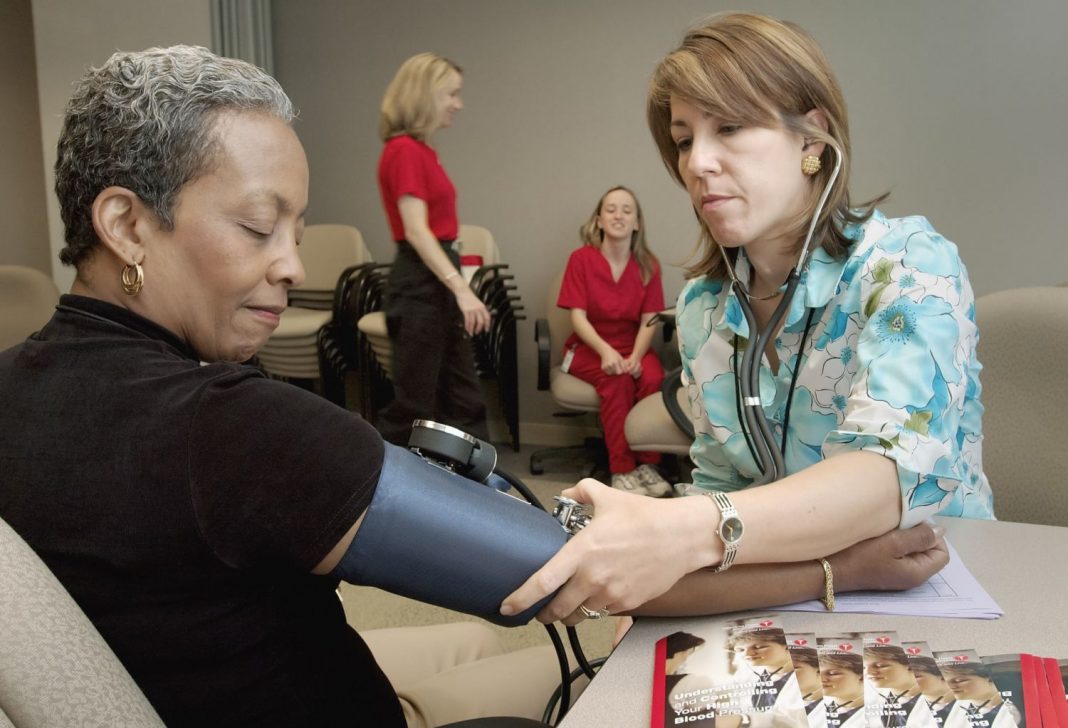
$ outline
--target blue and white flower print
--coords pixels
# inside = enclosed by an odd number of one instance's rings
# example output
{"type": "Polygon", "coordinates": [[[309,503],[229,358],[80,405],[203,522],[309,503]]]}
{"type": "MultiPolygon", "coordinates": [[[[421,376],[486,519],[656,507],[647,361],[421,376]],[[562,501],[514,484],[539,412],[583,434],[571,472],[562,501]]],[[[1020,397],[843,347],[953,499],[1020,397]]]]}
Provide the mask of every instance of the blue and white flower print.
{"type": "MultiPolygon", "coordinates": [[[[902,526],[912,525],[934,514],[993,518],[992,496],[981,466],[981,412],[973,295],[955,246],[937,233],[923,217],[888,219],[878,212],[854,236],[859,241],[845,260],[834,260],[818,249],[796,295],[817,312],[804,351],[799,351],[804,329],[803,311],[793,311],[774,345],[781,365],[773,375],[765,358],[760,378],[760,397],[773,429],[781,436],[794,366],[799,366],[786,437],[786,466],[791,474],[839,452],[863,449],[895,459],[902,493],[902,526]]],[[[696,466],[693,483],[702,488],[731,490],[747,486],[758,474],[738,421],[733,359],[735,337],[744,349],[749,332],[729,288],[717,281],[694,279],[680,293],[677,310],[680,351],[697,435],[690,454],[696,466]]],[[[739,256],[738,274],[744,281],[750,273],[744,256],[739,256]]]]}

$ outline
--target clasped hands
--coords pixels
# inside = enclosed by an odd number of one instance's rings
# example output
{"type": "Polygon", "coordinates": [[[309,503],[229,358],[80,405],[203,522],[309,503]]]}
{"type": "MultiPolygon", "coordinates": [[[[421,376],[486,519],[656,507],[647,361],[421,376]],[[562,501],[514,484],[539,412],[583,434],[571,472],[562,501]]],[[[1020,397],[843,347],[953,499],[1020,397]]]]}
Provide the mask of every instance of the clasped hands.
{"type": "Polygon", "coordinates": [[[630,374],[635,379],[641,376],[642,370],[640,358],[636,358],[632,355],[626,358],[613,348],[609,348],[609,350],[601,355],[601,369],[605,374],[614,375],[630,374]]]}

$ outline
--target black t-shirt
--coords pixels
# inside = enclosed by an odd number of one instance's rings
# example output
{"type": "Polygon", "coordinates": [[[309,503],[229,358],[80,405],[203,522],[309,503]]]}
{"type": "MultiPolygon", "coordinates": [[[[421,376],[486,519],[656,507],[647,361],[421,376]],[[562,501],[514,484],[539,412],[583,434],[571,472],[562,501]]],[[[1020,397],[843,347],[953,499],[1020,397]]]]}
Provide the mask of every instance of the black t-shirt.
{"type": "Polygon", "coordinates": [[[30,543],[89,616],[169,726],[303,725],[404,726],[396,696],[359,636],[347,625],[335,591],[337,579],[309,574],[370,503],[381,468],[384,447],[376,431],[357,416],[295,386],[269,380],[252,367],[228,363],[201,365],[194,351],[169,332],[124,309],[93,299],[64,295],[54,317],[39,333],[0,356],[0,516],[30,543]]]}

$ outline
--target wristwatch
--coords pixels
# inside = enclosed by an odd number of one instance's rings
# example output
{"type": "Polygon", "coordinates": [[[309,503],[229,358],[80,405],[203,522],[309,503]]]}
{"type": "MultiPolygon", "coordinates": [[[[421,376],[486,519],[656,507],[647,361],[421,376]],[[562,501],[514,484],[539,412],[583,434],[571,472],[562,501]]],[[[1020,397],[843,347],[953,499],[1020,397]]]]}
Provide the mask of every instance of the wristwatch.
{"type": "Polygon", "coordinates": [[[733,504],[726,494],[720,492],[706,493],[715,503],[720,511],[721,517],[716,531],[724,546],[723,558],[719,566],[714,569],[712,573],[717,573],[727,570],[733,563],[737,553],[738,545],[742,538],[744,530],[744,524],[733,504]]]}

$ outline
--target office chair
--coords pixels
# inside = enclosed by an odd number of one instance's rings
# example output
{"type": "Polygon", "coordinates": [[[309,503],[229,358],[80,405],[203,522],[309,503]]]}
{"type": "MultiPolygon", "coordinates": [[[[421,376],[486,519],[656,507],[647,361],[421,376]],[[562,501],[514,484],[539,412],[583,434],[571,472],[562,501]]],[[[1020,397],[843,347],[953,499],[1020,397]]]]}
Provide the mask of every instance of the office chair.
{"type": "MultiPolygon", "coordinates": [[[[561,371],[564,344],[573,331],[570,318],[570,312],[556,305],[563,278],[562,272],[548,287],[546,303],[547,318],[537,319],[535,334],[538,353],[538,391],[551,391],[554,401],[564,409],[553,414],[558,417],[576,417],[600,410],[600,399],[593,385],[561,371]]],[[[547,448],[532,453],[530,460],[530,473],[543,474],[545,460],[551,458],[584,458],[583,477],[589,477],[595,473],[608,474],[607,451],[602,437],[586,437],[581,445],[547,448]]],[[[644,412],[648,410],[659,418],[661,414],[666,418],[668,412],[659,413],[656,403],[650,400],[659,399],[659,393],[638,402],[628,415],[624,427],[628,443],[634,451],[651,451],[671,454],[681,450],[659,447],[662,436],[670,433],[656,433],[655,437],[646,437],[646,428],[635,426],[634,432],[639,438],[632,441],[630,423],[635,411],[644,412]]],[[[656,351],[666,372],[678,362],[677,350],[668,345],[674,331],[674,314],[669,311],[657,314],[651,324],[660,327],[660,332],[654,336],[652,348],[656,351]]],[[[639,415],[634,422],[644,421],[648,415],[639,415]]],[[[669,380],[667,372],[662,390],[669,380]]]]}
{"type": "Polygon", "coordinates": [[[319,224],[306,227],[300,250],[300,256],[305,269],[305,280],[301,287],[290,289],[288,307],[283,313],[278,327],[258,354],[259,362],[269,374],[288,379],[315,380],[321,377],[318,332],[333,319],[334,300],[339,274],[350,267],[372,261],[360,231],[349,225],[319,224]]]}
{"type": "Polygon", "coordinates": [[[983,440],[984,469],[993,490],[995,513],[1000,520],[1068,526],[1068,492],[1063,483],[1063,450],[1068,431],[1063,414],[1068,410],[1068,378],[1061,367],[1068,356],[1068,287],[1039,287],[1004,290],[977,298],[976,315],[980,333],[977,356],[982,364],[983,440]]]}
{"type": "Polygon", "coordinates": [[[0,351],[20,343],[44,326],[49,320],[59,299],[59,292],[51,277],[35,269],[21,266],[0,266],[0,351]]]}
{"type": "MultiPolygon", "coordinates": [[[[554,401],[562,410],[552,413],[554,417],[576,418],[589,413],[600,413],[600,399],[593,385],[561,370],[564,344],[573,332],[569,311],[556,306],[564,275],[562,271],[549,285],[546,298],[546,317],[535,321],[535,338],[538,355],[538,371],[537,390],[550,391],[554,401]]],[[[544,473],[546,459],[583,459],[583,477],[608,472],[607,451],[602,437],[586,437],[581,444],[540,449],[531,454],[529,466],[530,472],[536,475],[544,473]]]]}
{"type": "Polygon", "coordinates": [[[37,728],[88,725],[140,728],[163,727],[163,723],[127,671],[71,597],[33,550],[4,521],[0,520],[0,635],[0,726],[5,725],[4,718],[16,728],[37,728]]]}

